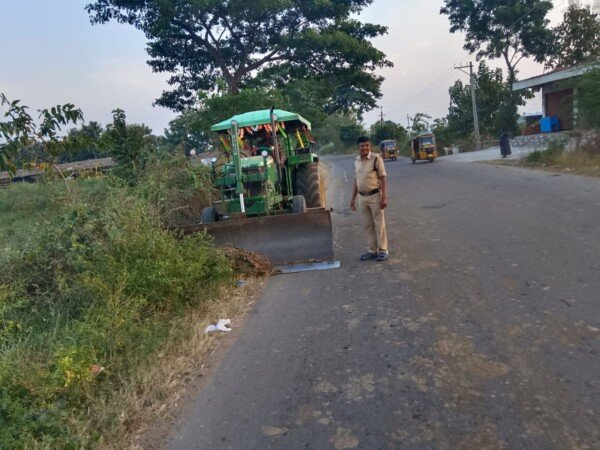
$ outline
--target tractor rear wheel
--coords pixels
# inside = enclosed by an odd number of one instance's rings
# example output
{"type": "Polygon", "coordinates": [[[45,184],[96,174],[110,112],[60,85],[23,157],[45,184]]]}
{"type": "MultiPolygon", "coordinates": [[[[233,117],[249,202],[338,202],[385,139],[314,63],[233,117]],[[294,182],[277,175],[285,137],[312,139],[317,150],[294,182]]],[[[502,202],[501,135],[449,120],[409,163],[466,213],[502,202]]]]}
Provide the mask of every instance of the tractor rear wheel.
{"type": "Polygon", "coordinates": [[[307,211],[307,206],[304,195],[295,195],[292,199],[292,213],[296,214],[299,213],[306,213],[307,211]]]}
{"type": "Polygon", "coordinates": [[[208,207],[206,207],[202,209],[201,223],[205,224],[208,223],[216,222],[218,217],[216,209],[212,206],[208,207]]]}
{"type": "Polygon", "coordinates": [[[296,194],[304,196],[308,208],[317,208],[326,206],[324,184],[321,176],[319,172],[319,162],[299,166],[297,170],[296,179],[296,194]]]}

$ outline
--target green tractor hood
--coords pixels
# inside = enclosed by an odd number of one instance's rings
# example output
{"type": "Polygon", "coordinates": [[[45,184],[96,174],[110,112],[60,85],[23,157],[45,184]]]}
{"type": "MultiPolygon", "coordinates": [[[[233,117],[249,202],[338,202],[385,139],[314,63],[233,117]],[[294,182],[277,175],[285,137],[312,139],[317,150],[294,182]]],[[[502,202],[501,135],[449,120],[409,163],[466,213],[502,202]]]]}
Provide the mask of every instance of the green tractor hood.
{"type": "MultiPolygon", "coordinates": [[[[271,122],[270,109],[254,111],[236,115],[228,119],[216,124],[211,127],[211,131],[219,132],[228,131],[231,127],[231,122],[236,121],[239,128],[270,124],[271,122]]],[[[272,111],[277,118],[277,122],[291,122],[295,121],[303,123],[310,131],[311,127],[311,123],[298,114],[278,109],[272,111]]]]}

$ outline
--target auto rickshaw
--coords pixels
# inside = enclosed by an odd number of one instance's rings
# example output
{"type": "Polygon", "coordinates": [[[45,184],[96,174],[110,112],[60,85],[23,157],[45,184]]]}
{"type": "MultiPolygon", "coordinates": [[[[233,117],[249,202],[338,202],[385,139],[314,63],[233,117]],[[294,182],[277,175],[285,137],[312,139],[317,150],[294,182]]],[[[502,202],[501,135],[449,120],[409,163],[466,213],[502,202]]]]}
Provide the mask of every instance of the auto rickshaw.
{"type": "Polygon", "coordinates": [[[418,160],[427,160],[432,163],[438,156],[436,147],[435,136],[432,134],[422,134],[412,139],[411,144],[411,159],[414,164],[418,160]]]}
{"type": "Polygon", "coordinates": [[[380,154],[383,159],[389,159],[393,161],[397,159],[399,153],[396,140],[385,140],[380,142],[380,154]]]}

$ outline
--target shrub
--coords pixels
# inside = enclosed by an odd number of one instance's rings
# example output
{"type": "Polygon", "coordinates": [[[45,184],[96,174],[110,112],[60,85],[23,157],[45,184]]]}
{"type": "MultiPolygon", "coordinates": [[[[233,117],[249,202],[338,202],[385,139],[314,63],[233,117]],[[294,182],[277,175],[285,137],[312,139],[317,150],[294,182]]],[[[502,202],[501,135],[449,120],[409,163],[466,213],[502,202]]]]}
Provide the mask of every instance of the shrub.
{"type": "MultiPolygon", "coordinates": [[[[119,395],[124,385],[146,364],[169,335],[172,322],[190,307],[196,308],[213,298],[220,286],[231,279],[232,273],[228,259],[212,246],[209,238],[203,234],[180,237],[166,231],[160,226],[171,217],[164,205],[188,186],[201,186],[193,168],[181,166],[163,177],[152,171],[134,188],[103,180],[80,180],[71,196],[57,197],[53,182],[38,191],[42,197],[33,201],[41,211],[32,211],[33,205],[8,202],[7,198],[23,198],[22,193],[38,188],[20,184],[6,189],[0,197],[0,213],[19,217],[19,210],[28,211],[43,224],[28,224],[29,235],[2,236],[1,249],[13,249],[3,254],[0,270],[0,424],[0,441],[3,447],[43,447],[76,448],[102,442],[102,435],[96,429],[109,429],[126,420],[101,409],[107,399],[119,395]],[[27,238],[27,245],[20,248],[22,238],[27,238]]],[[[19,220],[27,224],[27,212],[19,220]]]]}
{"type": "Polygon", "coordinates": [[[535,164],[552,164],[556,157],[562,154],[565,150],[565,142],[562,140],[553,140],[548,143],[547,149],[543,150],[535,150],[527,155],[525,158],[525,162],[535,164]]]}

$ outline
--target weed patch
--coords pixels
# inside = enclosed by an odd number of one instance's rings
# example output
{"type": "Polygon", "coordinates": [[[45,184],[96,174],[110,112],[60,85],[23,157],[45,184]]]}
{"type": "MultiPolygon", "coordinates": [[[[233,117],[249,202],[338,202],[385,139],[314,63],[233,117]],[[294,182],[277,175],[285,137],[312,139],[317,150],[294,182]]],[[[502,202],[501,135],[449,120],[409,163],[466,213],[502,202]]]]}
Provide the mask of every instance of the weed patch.
{"type": "Polygon", "coordinates": [[[206,197],[202,169],[191,168],[180,162],[163,173],[157,168],[147,171],[134,188],[108,179],[74,181],[69,195],[61,183],[17,184],[0,191],[0,428],[0,446],[7,448],[37,447],[70,448],[108,445],[131,428],[131,406],[143,408],[139,403],[125,400],[148,390],[144,373],[152,372],[153,363],[161,354],[163,359],[191,335],[179,329],[190,315],[196,317],[220,299],[224,289],[233,284],[234,268],[261,274],[268,271],[257,262],[213,248],[207,235],[177,236],[164,230],[164,225],[180,223],[197,214],[185,204],[195,198],[200,205],[206,197]]]}

